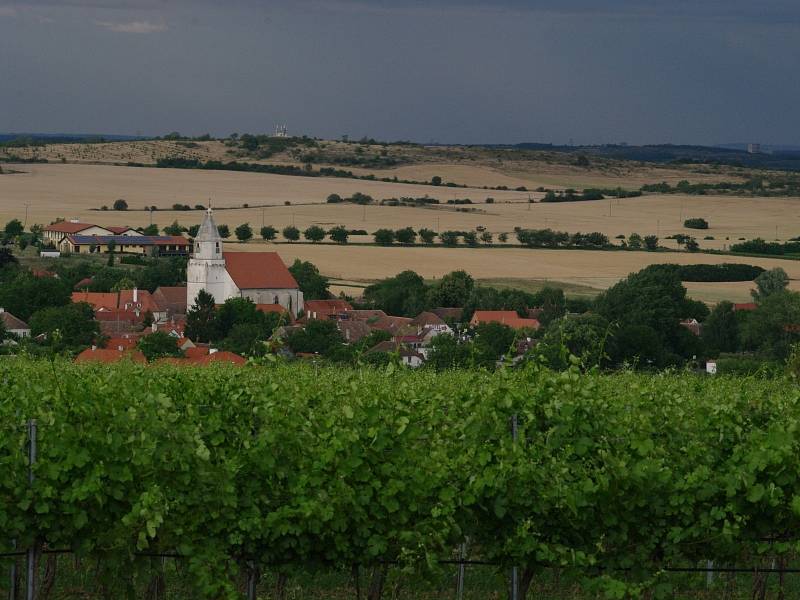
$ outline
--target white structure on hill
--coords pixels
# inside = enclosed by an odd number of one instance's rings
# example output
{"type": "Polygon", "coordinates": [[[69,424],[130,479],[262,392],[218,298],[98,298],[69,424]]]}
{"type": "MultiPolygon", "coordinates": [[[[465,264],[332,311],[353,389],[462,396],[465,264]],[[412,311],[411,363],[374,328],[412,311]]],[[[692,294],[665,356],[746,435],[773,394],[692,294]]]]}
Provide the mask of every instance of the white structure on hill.
{"type": "Polygon", "coordinates": [[[200,290],[204,290],[213,296],[218,305],[231,298],[240,297],[248,298],[257,304],[279,304],[294,315],[303,310],[303,295],[297,283],[276,252],[223,252],[223,242],[213,218],[212,211],[209,207],[195,240],[193,252],[187,267],[187,307],[191,308],[200,290]]]}

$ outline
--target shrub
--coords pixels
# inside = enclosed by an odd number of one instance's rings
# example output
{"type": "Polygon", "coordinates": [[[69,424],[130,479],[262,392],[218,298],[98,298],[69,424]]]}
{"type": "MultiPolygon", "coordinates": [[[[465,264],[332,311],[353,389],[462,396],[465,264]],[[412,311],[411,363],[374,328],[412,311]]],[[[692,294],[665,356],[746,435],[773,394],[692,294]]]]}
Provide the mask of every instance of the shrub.
{"type": "Polygon", "coordinates": [[[374,233],[374,238],[375,242],[381,245],[391,245],[394,243],[396,236],[394,231],[390,229],[383,228],[378,230],[374,233]]]}
{"type": "Polygon", "coordinates": [[[282,234],[284,238],[290,242],[293,242],[299,240],[300,232],[298,228],[293,225],[285,227],[282,231],[282,234]]]}
{"type": "Polygon", "coordinates": [[[306,229],[303,233],[304,237],[308,240],[316,243],[324,239],[325,235],[325,230],[321,227],[316,225],[312,225],[306,229]]]}
{"type": "Polygon", "coordinates": [[[692,229],[709,229],[709,222],[702,218],[689,218],[684,221],[684,227],[692,229]]]}
{"type": "Polygon", "coordinates": [[[119,211],[123,211],[128,209],[128,203],[123,199],[118,199],[116,200],[115,200],[112,206],[114,210],[119,211]]]}

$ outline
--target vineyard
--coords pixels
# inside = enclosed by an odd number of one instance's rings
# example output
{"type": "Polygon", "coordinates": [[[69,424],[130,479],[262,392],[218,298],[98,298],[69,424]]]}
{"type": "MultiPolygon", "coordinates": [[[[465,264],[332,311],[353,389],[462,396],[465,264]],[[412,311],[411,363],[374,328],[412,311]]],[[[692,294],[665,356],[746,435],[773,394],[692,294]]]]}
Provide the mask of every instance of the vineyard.
{"type": "MultiPolygon", "coordinates": [[[[8,568],[18,552],[19,571],[25,571],[24,552],[33,550],[39,597],[179,598],[163,595],[165,555],[179,560],[187,598],[240,598],[276,583],[257,597],[279,597],[300,567],[346,574],[361,598],[389,597],[386,582],[397,572],[419,580],[439,578],[459,560],[502,582],[513,570],[519,599],[554,574],[570,583],[570,598],[674,597],[673,571],[718,568],[754,570],[746,596],[764,597],[769,589],[791,597],[800,588],[788,573],[797,563],[800,513],[800,391],[791,380],[713,378],[680,373],[656,375],[553,372],[534,366],[520,371],[436,373],[269,364],[261,367],[200,369],[130,365],[80,367],[69,363],[9,359],[0,362],[0,590],[9,590],[8,568]],[[84,569],[103,591],[95,596],[65,593],[84,569]],[[31,423],[35,421],[36,461],[29,465],[31,423]]],[[[438,597],[453,598],[455,587],[438,597]]]]}

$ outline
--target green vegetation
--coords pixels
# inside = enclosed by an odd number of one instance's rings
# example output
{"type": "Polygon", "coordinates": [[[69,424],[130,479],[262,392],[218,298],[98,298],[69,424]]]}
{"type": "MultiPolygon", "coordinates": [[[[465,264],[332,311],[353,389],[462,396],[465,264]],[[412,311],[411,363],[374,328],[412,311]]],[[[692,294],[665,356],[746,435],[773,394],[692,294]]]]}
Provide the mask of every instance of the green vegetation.
{"type": "Polygon", "coordinates": [[[708,221],[702,218],[689,218],[684,221],[684,227],[692,229],[699,229],[704,230],[709,228],[709,224],[708,221]]]}
{"type": "Polygon", "coordinates": [[[729,182],[707,183],[694,183],[684,180],[673,186],[665,182],[654,184],[647,184],[641,187],[641,192],[647,192],[665,194],[675,193],[693,195],[720,194],[746,194],[764,197],[793,196],[800,195],[800,176],[793,174],[770,173],[765,175],[754,175],[740,183],[729,182]]]}
{"type": "MultiPolygon", "coordinates": [[[[61,566],[87,572],[77,586],[102,586],[106,597],[145,597],[145,590],[160,573],[161,562],[142,554],[179,552],[186,598],[240,599],[240,584],[249,573],[272,581],[280,573],[301,577],[298,565],[349,573],[357,564],[377,600],[388,573],[406,572],[412,579],[439,578],[462,542],[469,538],[468,559],[491,563],[483,573],[507,573],[512,565],[520,566],[521,596],[551,580],[554,569],[566,589],[541,596],[569,598],[688,597],[663,568],[704,566],[706,561],[743,567],[785,563],[796,548],[792,533],[798,526],[796,491],[800,486],[800,421],[794,385],[787,379],[582,374],[575,368],[559,374],[538,367],[498,373],[429,372],[289,366],[194,369],[124,365],[91,367],[13,359],[0,362],[0,377],[13,403],[0,403],[2,477],[0,528],[23,549],[36,544],[75,550],[77,559],[60,557],[61,566]],[[27,419],[39,420],[39,456],[31,485],[24,451],[27,419]]],[[[724,580],[706,592],[708,598],[723,595],[724,580]]],[[[54,584],[60,590],[67,570],[58,568],[54,584]]]]}

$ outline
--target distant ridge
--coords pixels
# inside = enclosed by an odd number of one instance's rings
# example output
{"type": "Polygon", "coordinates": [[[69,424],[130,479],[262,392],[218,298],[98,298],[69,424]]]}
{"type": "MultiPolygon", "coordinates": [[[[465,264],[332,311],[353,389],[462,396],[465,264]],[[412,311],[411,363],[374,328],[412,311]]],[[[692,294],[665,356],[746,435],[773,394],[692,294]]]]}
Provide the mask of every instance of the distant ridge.
{"type": "Polygon", "coordinates": [[[0,133],[0,142],[7,142],[21,139],[39,141],[50,143],[80,142],[91,141],[132,141],[146,139],[150,139],[142,136],[137,136],[110,134],[89,134],[47,133],[10,132],[8,133],[0,133]]]}

